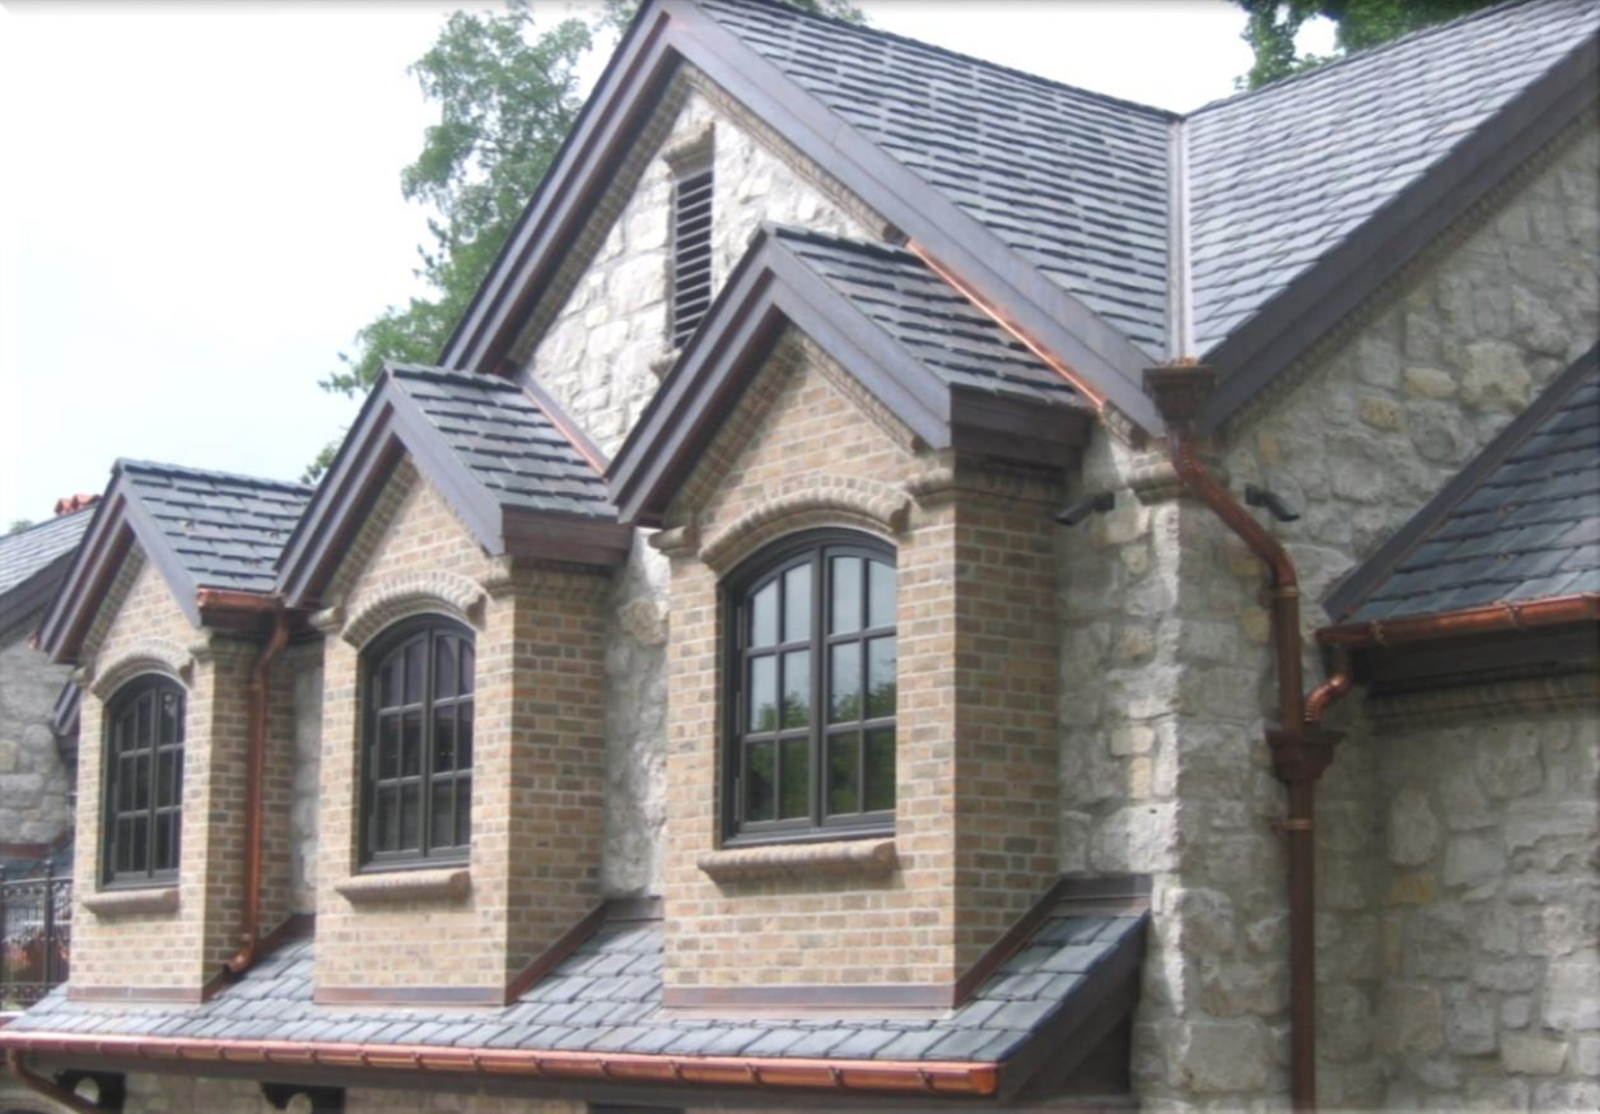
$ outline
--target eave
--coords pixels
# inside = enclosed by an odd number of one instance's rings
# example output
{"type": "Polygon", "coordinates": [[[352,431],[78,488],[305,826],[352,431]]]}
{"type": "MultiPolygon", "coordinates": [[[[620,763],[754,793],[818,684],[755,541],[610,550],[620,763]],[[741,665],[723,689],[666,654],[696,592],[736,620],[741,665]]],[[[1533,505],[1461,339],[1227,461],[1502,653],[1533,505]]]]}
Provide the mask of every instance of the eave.
{"type": "Polygon", "coordinates": [[[624,522],[659,526],[666,507],[766,359],[784,329],[793,325],[854,377],[928,448],[978,452],[1031,464],[1061,468],[1075,464],[1092,426],[1091,410],[1050,405],[944,384],[852,303],[792,256],[769,230],[760,231],[682,355],[667,376],[606,472],[612,495],[624,522]]]}
{"type": "Polygon", "coordinates": [[[445,366],[503,374],[519,328],[578,238],[598,198],[654,107],[658,95],[681,61],[691,63],[852,192],[942,270],[956,276],[996,318],[1096,389],[1092,392],[1149,432],[1161,424],[1139,378],[1151,359],[1114,327],[1023,259],[949,199],[825,107],[769,61],[687,0],[660,0],[637,16],[535,195],[439,358],[445,366]]]}

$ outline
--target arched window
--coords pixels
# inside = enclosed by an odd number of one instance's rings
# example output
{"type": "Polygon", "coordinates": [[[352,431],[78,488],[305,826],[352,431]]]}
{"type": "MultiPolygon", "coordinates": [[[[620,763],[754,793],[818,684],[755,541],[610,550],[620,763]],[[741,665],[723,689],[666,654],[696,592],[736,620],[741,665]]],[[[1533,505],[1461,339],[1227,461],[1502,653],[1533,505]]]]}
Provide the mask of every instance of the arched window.
{"type": "Polygon", "coordinates": [[[734,842],[830,834],[843,836],[892,830],[895,800],[895,727],[897,680],[895,551],[869,537],[841,531],[818,531],[790,538],[758,555],[728,581],[729,653],[727,672],[726,837],[734,842]]]}
{"type": "Polygon", "coordinates": [[[473,633],[461,623],[439,616],[424,616],[399,624],[374,642],[365,653],[365,741],[363,761],[362,861],[370,866],[465,859],[469,853],[471,820],[474,659],[473,633]]]}
{"type": "Polygon", "coordinates": [[[185,693],[177,681],[162,675],[146,675],[135,679],[118,690],[106,706],[102,879],[106,885],[144,885],[176,881],[181,847],[181,813],[185,728],[185,693]]]}

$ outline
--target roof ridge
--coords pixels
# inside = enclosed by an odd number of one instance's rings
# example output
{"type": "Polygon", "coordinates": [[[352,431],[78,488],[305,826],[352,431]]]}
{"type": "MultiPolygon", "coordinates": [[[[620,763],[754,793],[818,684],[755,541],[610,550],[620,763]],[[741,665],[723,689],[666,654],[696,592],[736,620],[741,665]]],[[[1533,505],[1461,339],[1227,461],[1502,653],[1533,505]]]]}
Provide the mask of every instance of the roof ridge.
{"type": "Polygon", "coordinates": [[[219,470],[127,458],[117,458],[114,469],[132,472],[151,472],[164,474],[194,476],[230,480],[260,487],[265,487],[300,493],[308,493],[314,490],[315,485],[273,479],[219,470]]]}
{"type": "MultiPolygon", "coordinates": [[[[1396,38],[1332,58],[1328,61],[1302,71],[1282,77],[1256,89],[1245,89],[1202,105],[1181,116],[1186,123],[1209,111],[1298,85],[1421,40],[1452,31],[1462,25],[1501,15],[1515,8],[1548,4],[1552,6],[1571,3],[1573,0],[1505,0],[1505,2],[1468,12],[1445,21],[1418,28],[1396,38]]],[[[1592,4],[1592,0],[1578,0],[1578,5],[1588,2],[1592,4]]]]}
{"type": "Polygon", "coordinates": [[[440,366],[406,362],[386,362],[385,366],[397,377],[403,377],[446,380],[457,382],[465,381],[492,390],[517,390],[517,386],[505,377],[440,366]]]}
{"type": "MultiPolygon", "coordinates": [[[[725,3],[733,3],[779,10],[803,20],[825,23],[845,30],[869,36],[907,44],[1000,73],[1004,73],[1044,87],[1069,92],[1109,104],[1139,111],[1161,119],[1182,119],[1181,113],[1074,85],[919,39],[840,18],[797,8],[784,0],[720,0],[725,3]]],[[[701,0],[690,0],[698,6],[707,7],[701,0]]]]}
{"type": "Polygon", "coordinates": [[[0,548],[15,540],[59,525],[64,522],[92,512],[100,505],[98,501],[59,515],[54,515],[30,525],[23,529],[0,533],[0,548]]]}

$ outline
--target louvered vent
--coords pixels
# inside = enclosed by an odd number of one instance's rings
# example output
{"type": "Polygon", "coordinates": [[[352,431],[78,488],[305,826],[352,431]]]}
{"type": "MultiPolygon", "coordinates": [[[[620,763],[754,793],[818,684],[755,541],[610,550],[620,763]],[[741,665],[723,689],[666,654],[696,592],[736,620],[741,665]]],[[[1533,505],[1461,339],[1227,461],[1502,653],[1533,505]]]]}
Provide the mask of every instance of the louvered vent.
{"type": "Polygon", "coordinates": [[[679,177],[675,184],[672,215],[673,219],[670,328],[673,348],[681,348],[693,334],[709,308],[712,298],[711,251],[713,173],[708,169],[679,177]]]}

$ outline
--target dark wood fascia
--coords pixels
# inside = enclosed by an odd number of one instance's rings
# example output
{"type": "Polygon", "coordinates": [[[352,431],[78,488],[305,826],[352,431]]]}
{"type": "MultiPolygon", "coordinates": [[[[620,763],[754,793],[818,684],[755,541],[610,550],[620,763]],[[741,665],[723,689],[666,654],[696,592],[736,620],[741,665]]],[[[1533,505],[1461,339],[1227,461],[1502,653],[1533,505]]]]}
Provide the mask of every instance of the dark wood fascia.
{"type": "Polygon", "coordinates": [[[1070,405],[1052,404],[957,387],[951,389],[952,445],[958,452],[976,453],[1016,463],[1058,469],[1076,469],[1096,421],[1091,411],[1070,405]]]}
{"type": "Polygon", "coordinates": [[[1249,321],[1204,357],[1218,373],[1218,387],[1202,413],[1198,433],[1210,434],[1422,250],[1440,236],[1474,204],[1596,102],[1596,74],[1600,72],[1600,37],[1592,36],[1504,108],[1492,122],[1464,140],[1419,181],[1401,193],[1344,242],[1272,300],[1249,321]]]}
{"type": "Polygon", "coordinates": [[[651,114],[677,62],[665,42],[670,22],[664,11],[646,8],[629,28],[552,163],[440,355],[439,364],[450,368],[496,372],[530,306],[580,235],[588,213],[607,187],[614,163],[651,114]]]}
{"type": "Polygon", "coordinates": [[[1426,539],[1455,506],[1474,491],[1484,479],[1531,436],[1600,366],[1600,342],[1559,375],[1532,403],[1448,482],[1444,488],[1364,561],[1344,576],[1324,598],[1322,607],[1337,622],[1344,621],[1426,539]]]}
{"type": "Polygon", "coordinates": [[[1046,1019],[1001,1067],[999,1099],[1003,1105],[1033,1083],[1037,1075],[1047,1067],[1053,1076],[1065,1081],[1116,1026],[1131,1015],[1138,1001],[1140,966],[1150,914],[1144,913],[1139,931],[1127,934],[1115,951],[1092,969],[1074,989],[1066,1002],[1046,1019]]]}
{"type": "Polygon", "coordinates": [[[113,582],[134,541],[134,532],[125,515],[127,499],[119,477],[114,478],[98,507],[95,517],[76,552],[71,566],[48,607],[37,634],[38,645],[55,663],[74,661],[101,601],[113,582]]]}
{"type": "Polygon", "coordinates": [[[1594,671],[1600,664],[1600,625],[1575,624],[1383,647],[1363,648],[1352,653],[1355,679],[1375,697],[1424,690],[1594,671]]]}
{"type": "Polygon", "coordinates": [[[616,567],[626,564],[631,548],[632,529],[613,520],[561,514],[525,508],[506,508],[503,514],[504,550],[511,556],[550,560],[605,567],[616,567]]]}
{"type": "Polygon", "coordinates": [[[1148,431],[1160,431],[1161,421],[1142,386],[1143,370],[1153,359],[1078,299],[1038,271],[960,207],[812,97],[782,71],[709,16],[683,0],[664,0],[663,6],[674,18],[671,43],[683,56],[805,155],[838,179],[867,205],[1014,319],[1021,328],[1102,390],[1119,409],[1148,431]]]}

